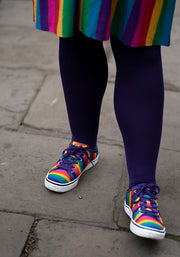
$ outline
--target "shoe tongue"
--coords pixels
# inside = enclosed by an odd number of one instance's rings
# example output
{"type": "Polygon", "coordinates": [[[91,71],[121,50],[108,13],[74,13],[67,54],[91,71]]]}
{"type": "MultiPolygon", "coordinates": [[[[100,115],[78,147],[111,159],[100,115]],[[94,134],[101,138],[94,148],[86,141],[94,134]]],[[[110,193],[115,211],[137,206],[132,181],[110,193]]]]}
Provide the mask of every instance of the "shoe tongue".
{"type": "Polygon", "coordinates": [[[88,147],[88,145],[81,143],[80,143],[76,141],[72,141],[72,145],[77,146],[88,147]]]}

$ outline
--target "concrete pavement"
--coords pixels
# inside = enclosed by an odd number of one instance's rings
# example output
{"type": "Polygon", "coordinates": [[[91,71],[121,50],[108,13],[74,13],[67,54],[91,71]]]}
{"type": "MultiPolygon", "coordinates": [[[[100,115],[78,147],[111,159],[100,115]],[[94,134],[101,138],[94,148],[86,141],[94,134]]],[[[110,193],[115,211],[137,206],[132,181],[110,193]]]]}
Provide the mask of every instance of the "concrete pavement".
{"type": "Polygon", "coordinates": [[[109,67],[109,80],[102,107],[98,141],[100,153],[100,159],[98,165],[81,178],[79,185],[73,190],[65,194],[56,194],[45,189],[43,185],[44,178],[49,168],[57,161],[62,150],[68,145],[70,138],[70,133],[62,90],[58,67],[58,38],[52,34],[35,30],[32,21],[32,2],[28,0],[1,0],[0,5],[0,85],[1,89],[0,100],[0,224],[1,231],[0,236],[0,257],[46,257],[85,256],[89,257],[144,256],[160,256],[164,257],[179,256],[180,248],[180,133],[180,77],[179,73],[180,61],[180,4],[177,3],[172,33],[172,44],[170,48],[162,47],[162,54],[164,67],[165,91],[165,108],[163,134],[157,169],[157,182],[161,189],[159,197],[160,207],[167,231],[167,236],[161,243],[136,237],[129,232],[129,219],[124,213],[122,206],[128,183],[127,172],[122,138],[118,129],[113,109],[113,88],[115,76],[115,65],[108,41],[105,45],[109,67]]]}

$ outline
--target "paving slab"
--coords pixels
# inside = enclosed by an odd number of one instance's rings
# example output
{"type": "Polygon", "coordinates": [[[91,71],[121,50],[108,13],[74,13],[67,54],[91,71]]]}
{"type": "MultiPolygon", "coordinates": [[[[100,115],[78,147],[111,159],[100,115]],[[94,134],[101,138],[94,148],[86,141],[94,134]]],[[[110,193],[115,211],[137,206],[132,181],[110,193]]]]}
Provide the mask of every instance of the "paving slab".
{"type": "Polygon", "coordinates": [[[59,41],[58,37],[50,33],[39,31],[35,28],[33,21],[33,8],[32,1],[19,1],[3,1],[3,7],[0,11],[0,43],[0,67],[19,68],[27,68],[31,67],[39,69],[44,69],[50,71],[54,70],[58,72],[58,49],[59,41]]]}
{"type": "Polygon", "coordinates": [[[17,1],[10,0],[12,1],[6,0],[2,0],[2,8],[0,14],[0,25],[3,26],[19,26],[30,27],[33,25],[31,24],[33,12],[32,1],[21,1],[15,0],[17,1]]]}
{"type": "MultiPolygon", "coordinates": [[[[41,90],[36,99],[32,105],[24,121],[24,124],[36,128],[53,129],[63,133],[68,133],[70,136],[70,131],[66,109],[65,104],[61,81],[59,75],[49,75],[46,79],[44,84],[41,90]]],[[[99,132],[98,139],[102,141],[106,140],[110,140],[117,143],[122,142],[121,134],[120,133],[116,120],[113,108],[113,93],[114,89],[112,83],[108,83],[105,95],[103,101],[101,112],[99,132]]]]}
{"type": "Polygon", "coordinates": [[[0,27],[1,25],[0,34],[1,41],[0,48],[0,67],[19,68],[24,67],[25,68],[31,67],[40,69],[44,69],[50,71],[54,70],[58,70],[58,37],[52,34],[45,32],[40,32],[36,30],[33,21],[33,10],[32,1],[3,1],[3,7],[0,11],[0,27]]]}
{"type": "Polygon", "coordinates": [[[59,67],[58,64],[58,50],[59,42],[58,37],[49,33],[45,32],[40,32],[34,28],[19,27],[9,26],[3,26],[0,30],[0,36],[1,40],[0,49],[0,67],[17,68],[15,69],[26,68],[31,68],[36,69],[45,70],[49,72],[54,71],[58,72],[59,67]]]}
{"type": "MultiPolygon", "coordinates": [[[[58,75],[49,75],[46,79],[44,84],[41,89],[41,90],[36,99],[32,105],[24,121],[24,124],[33,127],[37,128],[52,129],[64,134],[70,134],[70,130],[68,120],[63,93],[60,76],[58,75]]],[[[119,130],[115,116],[113,106],[113,83],[108,83],[102,106],[100,120],[100,124],[98,138],[101,141],[117,142],[122,144],[122,139],[121,134],[119,130]]],[[[180,93],[175,92],[165,91],[165,99],[164,122],[164,127],[173,127],[178,128],[180,125],[180,93]]],[[[164,132],[163,137],[168,138],[164,132]]],[[[164,140],[162,138],[162,143],[164,140]]],[[[170,137],[173,138],[173,135],[170,137]]]]}
{"type": "Polygon", "coordinates": [[[114,93],[114,84],[110,82],[109,82],[103,99],[101,113],[100,117],[99,136],[98,138],[103,141],[104,140],[102,139],[107,140],[112,143],[123,144],[123,141],[122,136],[119,129],[118,124],[116,120],[114,109],[113,99],[114,93]]]}
{"type": "Polygon", "coordinates": [[[34,219],[32,216],[22,215],[21,214],[5,213],[0,212],[0,229],[1,227],[0,240],[1,244],[0,251],[0,256],[3,257],[19,257],[23,249],[29,233],[31,227],[33,223],[34,219]]]}
{"type": "Polygon", "coordinates": [[[37,97],[31,107],[24,121],[24,124],[38,128],[51,129],[58,129],[63,132],[70,133],[70,131],[65,103],[62,86],[60,78],[60,75],[56,74],[58,75],[48,75],[37,97]]]}
{"type": "Polygon", "coordinates": [[[180,90],[180,75],[179,71],[180,63],[180,32],[179,28],[180,24],[180,1],[176,1],[176,4],[174,17],[171,34],[171,43],[170,47],[162,47],[162,57],[164,74],[164,78],[166,86],[169,90],[180,90]]]}
{"type": "Polygon", "coordinates": [[[164,112],[163,128],[162,133],[161,147],[166,149],[170,149],[174,151],[180,151],[180,143],[179,145],[180,139],[180,132],[179,134],[180,128],[180,93],[176,92],[165,91],[165,95],[164,112]]]}
{"type": "MultiPolygon", "coordinates": [[[[180,236],[180,226],[179,222],[180,210],[180,186],[179,188],[180,182],[180,152],[173,151],[169,150],[160,149],[160,151],[157,168],[157,185],[159,185],[161,192],[158,197],[161,214],[163,218],[167,232],[167,233],[180,236]]],[[[127,172],[123,168],[122,178],[120,182],[120,189],[119,196],[116,203],[117,209],[119,205],[119,220],[118,222],[119,226],[129,228],[129,219],[125,213],[123,209],[123,199],[124,201],[123,191],[127,188],[128,182],[127,172]]]]}
{"type": "Polygon", "coordinates": [[[163,128],[162,135],[161,146],[162,148],[171,150],[176,151],[180,151],[180,134],[179,130],[180,131],[179,127],[175,127],[165,126],[163,128]]]}
{"type": "Polygon", "coordinates": [[[96,223],[111,227],[117,227],[113,220],[114,204],[114,199],[118,192],[119,188],[119,183],[122,173],[121,167],[123,150],[116,146],[111,146],[103,144],[99,144],[100,155],[99,164],[81,177],[79,185],[68,193],[60,194],[52,192],[44,188],[44,179],[47,172],[59,158],[59,153],[70,144],[68,140],[59,139],[51,137],[29,135],[15,132],[6,132],[0,131],[1,145],[2,150],[0,153],[0,172],[1,176],[0,183],[0,190],[2,197],[0,197],[0,210],[28,213],[46,216],[54,216],[58,218],[84,221],[96,223]]]}
{"type": "Polygon", "coordinates": [[[44,221],[40,221],[36,229],[37,234],[40,240],[38,242],[38,247],[28,256],[33,257],[60,257],[58,256],[65,257],[69,256],[73,257],[82,256],[90,257],[94,256],[103,257],[114,257],[118,256],[131,257],[131,256],[138,257],[149,256],[170,257],[174,257],[179,256],[180,246],[179,242],[167,239],[165,239],[162,241],[156,241],[140,238],[135,236],[128,232],[123,232],[95,227],[77,224],[67,223],[61,223],[44,221]]]}
{"type": "Polygon", "coordinates": [[[164,126],[168,126],[180,128],[180,93],[176,92],[171,92],[165,91],[165,95],[164,110],[164,126]]]}
{"type": "Polygon", "coordinates": [[[164,79],[166,83],[171,85],[177,89],[179,92],[180,88],[180,75],[179,71],[180,63],[180,32],[179,28],[180,24],[180,16],[178,12],[179,12],[180,6],[180,2],[178,1],[176,1],[177,9],[177,15],[175,15],[173,24],[172,28],[171,39],[171,46],[169,47],[162,47],[162,59],[163,63],[164,79]]]}
{"type": "Polygon", "coordinates": [[[19,113],[14,113],[16,112],[5,109],[2,107],[0,107],[0,117],[1,117],[0,121],[0,125],[1,129],[2,127],[6,128],[17,129],[18,126],[21,120],[23,115],[19,113]]]}
{"type": "Polygon", "coordinates": [[[1,117],[0,124],[1,127],[12,128],[17,128],[30,104],[40,87],[41,83],[43,79],[43,75],[40,71],[21,69],[23,70],[18,70],[4,69],[0,68],[0,85],[1,89],[0,100],[0,113],[1,117]]]}

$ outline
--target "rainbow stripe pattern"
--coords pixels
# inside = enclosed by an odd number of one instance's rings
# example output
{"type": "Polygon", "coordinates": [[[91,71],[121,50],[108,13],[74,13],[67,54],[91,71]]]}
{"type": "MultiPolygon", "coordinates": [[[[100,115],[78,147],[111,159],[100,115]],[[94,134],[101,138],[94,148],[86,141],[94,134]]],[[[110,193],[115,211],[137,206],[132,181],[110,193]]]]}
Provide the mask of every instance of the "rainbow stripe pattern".
{"type": "MultiPolygon", "coordinates": [[[[130,208],[132,212],[132,220],[135,225],[144,229],[153,229],[157,231],[164,231],[165,229],[159,210],[157,197],[156,196],[155,188],[151,187],[147,187],[149,186],[143,184],[139,184],[126,192],[126,203],[130,208]]],[[[156,187],[158,186],[153,186],[156,187]]]]}
{"type": "Polygon", "coordinates": [[[53,183],[57,185],[66,185],[71,183],[79,178],[82,173],[89,164],[91,162],[97,158],[98,152],[97,150],[90,150],[90,149],[87,145],[79,143],[75,141],[73,141],[67,149],[63,151],[63,155],[62,156],[58,161],[49,171],[47,175],[47,177],[48,181],[53,183]]]}
{"type": "Polygon", "coordinates": [[[111,34],[117,36],[124,44],[132,47],[158,45],[170,45],[170,35],[175,5],[175,0],[97,0],[33,0],[34,20],[37,29],[54,33],[60,37],[73,37],[74,26],[78,27],[80,31],[90,38],[102,41],[104,40],[108,40],[111,34]]]}

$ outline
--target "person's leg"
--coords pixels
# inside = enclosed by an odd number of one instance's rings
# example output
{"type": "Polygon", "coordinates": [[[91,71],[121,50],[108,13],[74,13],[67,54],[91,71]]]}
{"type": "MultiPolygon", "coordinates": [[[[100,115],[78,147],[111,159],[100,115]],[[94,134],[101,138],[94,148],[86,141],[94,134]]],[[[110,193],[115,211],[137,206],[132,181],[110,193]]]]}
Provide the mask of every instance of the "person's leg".
{"type": "Polygon", "coordinates": [[[98,163],[98,151],[96,144],[99,122],[99,118],[102,99],[106,88],[108,73],[107,62],[102,42],[90,39],[85,36],[76,29],[75,34],[72,38],[60,38],[59,49],[59,56],[60,70],[68,114],[72,135],[72,141],[69,146],[62,153],[62,155],[49,171],[46,176],[45,181],[45,187],[56,192],[66,192],[73,189],[77,185],[80,178],[83,173],[98,163]]]}
{"type": "Polygon", "coordinates": [[[116,37],[112,36],[111,41],[112,47],[116,62],[117,68],[114,97],[114,104],[117,120],[123,137],[125,148],[127,164],[129,175],[129,188],[126,193],[126,199],[124,202],[124,210],[131,220],[130,225],[130,230],[135,234],[142,237],[154,239],[164,239],[166,232],[159,210],[157,197],[155,196],[161,191],[156,184],[155,172],[160,143],[161,136],[163,112],[164,92],[160,46],[156,46],[132,48],[123,45],[116,37]]]}
{"type": "Polygon", "coordinates": [[[73,140],[86,144],[92,147],[96,146],[97,135],[98,131],[100,110],[102,100],[105,90],[107,82],[108,72],[107,61],[102,42],[88,38],[76,29],[75,30],[75,35],[71,38],[60,38],[59,56],[60,70],[64,92],[71,131],[73,140]]]}
{"type": "Polygon", "coordinates": [[[114,96],[114,104],[117,120],[122,134],[125,147],[126,157],[129,176],[129,187],[131,187],[141,183],[147,183],[156,184],[155,175],[156,166],[160,143],[161,136],[163,112],[164,92],[162,68],[160,46],[141,47],[135,48],[124,46],[117,37],[113,36],[111,38],[111,43],[117,67],[117,71],[114,96]]]}

